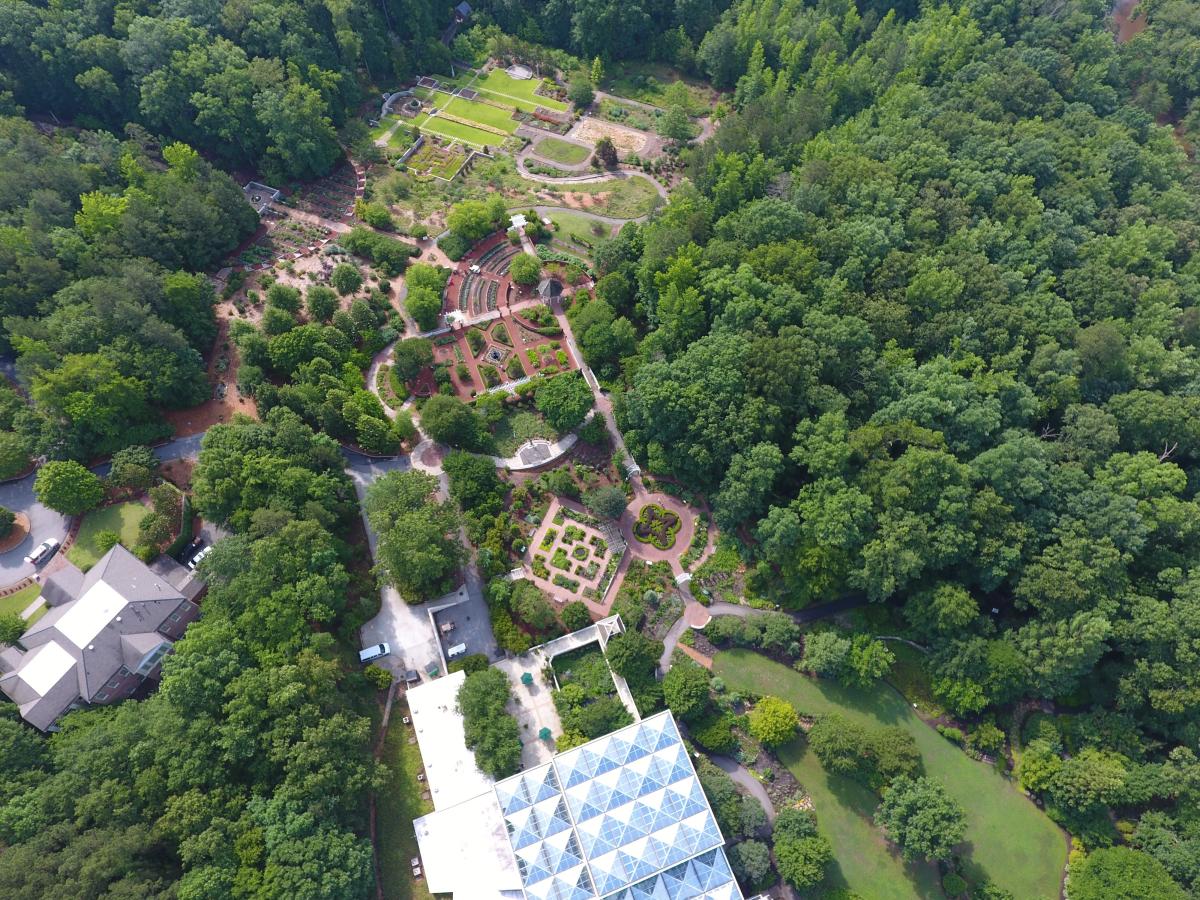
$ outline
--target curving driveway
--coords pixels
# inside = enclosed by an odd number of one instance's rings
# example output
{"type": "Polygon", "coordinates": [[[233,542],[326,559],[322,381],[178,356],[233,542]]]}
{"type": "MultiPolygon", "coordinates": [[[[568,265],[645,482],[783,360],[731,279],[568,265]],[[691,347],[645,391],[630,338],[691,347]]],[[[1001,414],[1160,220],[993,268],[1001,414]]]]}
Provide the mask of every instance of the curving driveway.
{"type": "MultiPolygon", "coordinates": [[[[71,518],[48,508],[37,500],[33,489],[36,473],[32,473],[26,477],[0,485],[0,506],[26,514],[30,521],[30,533],[18,546],[0,555],[0,586],[11,586],[46,569],[24,562],[24,558],[35,545],[48,538],[65,539],[71,524],[71,518]]],[[[155,455],[161,462],[196,458],[204,435],[200,434],[173,439],[152,449],[155,455]]],[[[109,473],[111,466],[108,461],[92,467],[92,471],[103,477],[109,473]]],[[[46,566],[53,566],[56,555],[46,566]]]]}
{"type": "Polygon", "coordinates": [[[23,541],[14,548],[0,555],[0,584],[11,585],[33,575],[38,571],[38,567],[24,562],[24,558],[40,541],[50,538],[65,539],[70,525],[70,517],[50,509],[37,501],[33,491],[34,478],[32,474],[22,479],[0,485],[0,505],[13,511],[26,513],[30,521],[30,531],[23,541]]]}

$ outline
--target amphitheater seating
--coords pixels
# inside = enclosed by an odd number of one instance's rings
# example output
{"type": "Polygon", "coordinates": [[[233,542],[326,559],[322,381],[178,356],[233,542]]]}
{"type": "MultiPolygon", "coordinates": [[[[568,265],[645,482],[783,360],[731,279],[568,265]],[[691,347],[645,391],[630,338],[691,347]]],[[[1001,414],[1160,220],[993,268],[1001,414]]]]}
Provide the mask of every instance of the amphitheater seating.
{"type": "Polygon", "coordinates": [[[496,309],[496,302],[499,286],[499,282],[494,281],[490,281],[488,285],[487,302],[487,309],[490,311],[496,309]]]}
{"type": "Polygon", "coordinates": [[[498,274],[502,274],[508,270],[511,259],[521,252],[519,247],[508,246],[504,248],[504,252],[491,259],[487,267],[488,271],[498,274]]]}
{"type": "Polygon", "coordinates": [[[473,274],[469,273],[461,284],[458,297],[458,303],[460,311],[466,312],[467,308],[468,292],[475,278],[473,274]]]}
{"type": "Polygon", "coordinates": [[[483,254],[480,257],[476,262],[482,267],[494,256],[505,248],[504,243],[498,243],[483,254]]]}

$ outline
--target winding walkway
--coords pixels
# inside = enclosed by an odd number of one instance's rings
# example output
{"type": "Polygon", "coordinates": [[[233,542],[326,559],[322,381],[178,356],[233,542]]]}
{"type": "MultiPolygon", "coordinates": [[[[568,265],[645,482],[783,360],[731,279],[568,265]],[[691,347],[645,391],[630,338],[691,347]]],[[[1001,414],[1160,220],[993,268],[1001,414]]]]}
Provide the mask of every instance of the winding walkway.
{"type": "Polygon", "coordinates": [[[730,776],[733,781],[744,788],[761,803],[766,813],[768,822],[773,824],[776,818],[777,813],[771,798],[763,785],[747,768],[731,758],[715,755],[709,757],[712,762],[730,776]]]}

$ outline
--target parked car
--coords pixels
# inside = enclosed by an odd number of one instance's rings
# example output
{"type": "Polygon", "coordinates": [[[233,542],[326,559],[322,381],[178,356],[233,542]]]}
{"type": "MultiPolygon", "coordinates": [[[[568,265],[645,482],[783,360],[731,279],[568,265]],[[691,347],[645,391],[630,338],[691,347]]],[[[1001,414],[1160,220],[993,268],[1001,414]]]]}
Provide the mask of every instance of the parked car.
{"type": "Polygon", "coordinates": [[[187,565],[189,569],[195,570],[200,563],[212,553],[212,545],[204,547],[190,559],[187,565]]]}
{"type": "Polygon", "coordinates": [[[177,561],[182,564],[188,563],[205,545],[203,538],[197,537],[190,542],[177,552],[175,557],[177,561]]]}
{"type": "Polygon", "coordinates": [[[466,653],[467,647],[465,643],[460,643],[449,648],[447,652],[447,659],[453,659],[466,653]]]}
{"type": "Polygon", "coordinates": [[[49,559],[56,551],[60,546],[60,541],[56,539],[51,538],[43,541],[27,556],[23,559],[27,563],[31,563],[35,565],[40,565],[49,559]]]}
{"type": "Polygon", "coordinates": [[[361,650],[359,654],[360,662],[364,663],[368,663],[390,654],[390,644],[383,642],[371,646],[361,650]]]}

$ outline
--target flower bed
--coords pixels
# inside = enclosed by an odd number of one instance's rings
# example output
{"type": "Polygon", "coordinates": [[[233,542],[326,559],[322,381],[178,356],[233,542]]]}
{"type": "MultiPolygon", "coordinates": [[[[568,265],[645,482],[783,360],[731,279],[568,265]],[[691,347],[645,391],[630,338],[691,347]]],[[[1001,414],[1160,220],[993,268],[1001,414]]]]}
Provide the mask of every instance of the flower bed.
{"type": "Polygon", "coordinates": [[[558,533],[556,529],[550,527],[545,534],[540,544],[541,549],[548,550],[552,548],[557,537],[558,533]]]}
{"type": "Polygon", "coordinates": [[[590,554],[588,548],[583,545],[577,545],[572,550],[572,556],[576,559],[580,561],[586,560],[590,554]]]}
{"type": "Polygon", "coordinates": [[[553,584],[566,589],[573,593],[578,592],[580,583],[577,580],[569,578],[561,574],[555,574],[553,578],[553,584]]]}
{"type": "Polygon", "coordinates": [[[563,534],[563,541],[568,544],[582,540],[585,536],[585,532],[577,526],[571,525],[567,525],[563,534]]]}
{"type": "Polygon", "coordinates": [[[674,546],[676,535],[682,524],[679,516],[657,504],[649,503],[642,507],[632,529],[635,538],[642,543],[649,543],[661,550],[667,550],[674,546]]]}
{"type": "Polygon", "coordinates": [[[532,567],[533,573],[538,577],[548,579],[550,576],[550,572],[545,563],[545,557],[541,555],[535,555],[533,560],[532,567]]]}
{"type": "Polygon", "coordinates": [[[555,568],[567,571],[571,571],[571,564],[565,550],[560,547],[554,553],[550,564],[555,568]]]}

